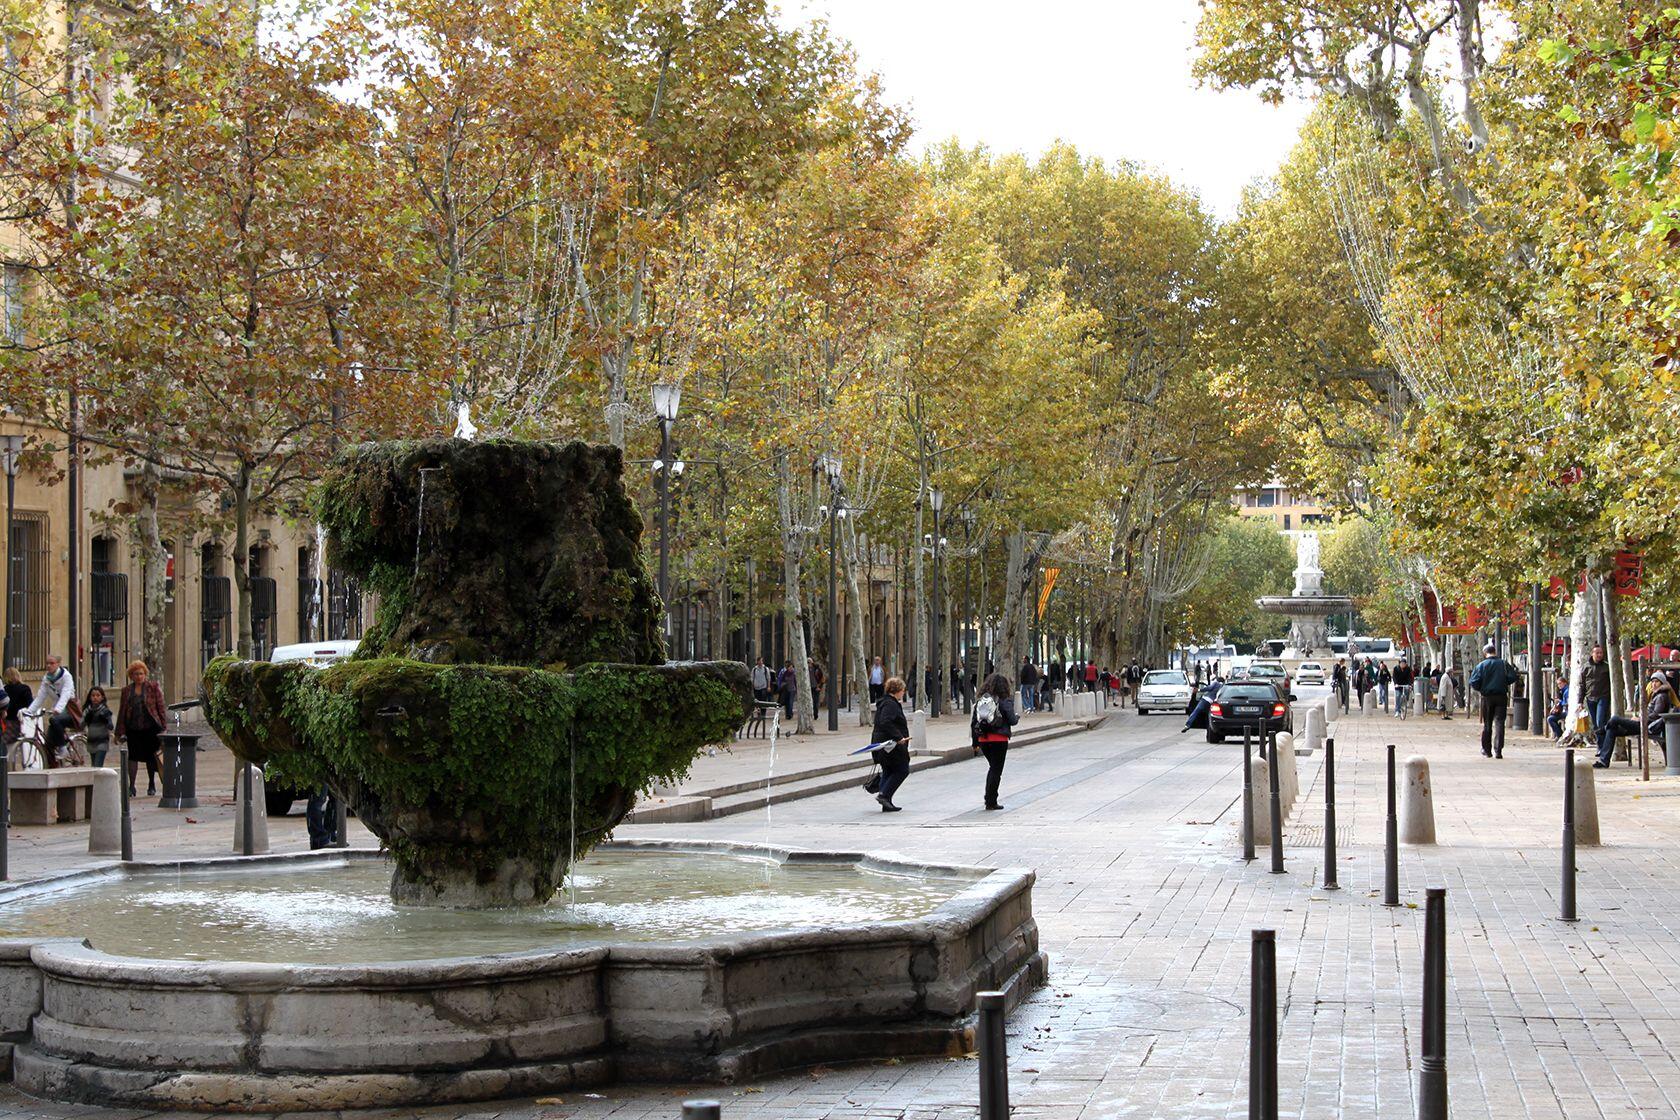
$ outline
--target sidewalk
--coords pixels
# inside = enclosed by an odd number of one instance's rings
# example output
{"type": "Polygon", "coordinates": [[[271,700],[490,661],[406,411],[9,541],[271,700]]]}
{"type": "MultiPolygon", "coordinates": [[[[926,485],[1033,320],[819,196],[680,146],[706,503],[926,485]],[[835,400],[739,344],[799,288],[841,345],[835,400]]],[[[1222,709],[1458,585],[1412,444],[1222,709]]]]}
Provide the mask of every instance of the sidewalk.
{"type": "MultiPolygon", "coordinates": [[[[838,731],[827,731],[827,712],[819,714],[815,733],[792,736],[781,730],[775,739],[742,738],[698,757],[688,777],[673,790],[655,790],[652,797],[641,799],[626,824],[693,822],[754,810],[861,784],[874,766],[867,755],[850,754],[870,742],[870,727],[859,725],[856,711],[841,710],[838,731]]],[[[913,749],[912,772],[972,757],[968,717],[958,710],[926,722],[926,745],[913,749]]],[[[1088,730],[1121,709],[1111,707],[1099,717],[1068,718],[1056,713],[1028,713],[1022,717],[1012,736],[1012,747],[1024,747],[1088,730]]]]}

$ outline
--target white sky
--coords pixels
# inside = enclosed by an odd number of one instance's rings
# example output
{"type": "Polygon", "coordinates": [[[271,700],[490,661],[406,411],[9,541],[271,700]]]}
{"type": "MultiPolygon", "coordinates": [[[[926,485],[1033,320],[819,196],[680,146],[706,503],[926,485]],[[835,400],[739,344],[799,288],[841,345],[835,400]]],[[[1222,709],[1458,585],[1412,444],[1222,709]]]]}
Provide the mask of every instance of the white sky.
{"type": "Polygon", "coordinates": [[[1200,89],[1191,75],[1193,31],[1199,13],[1196,0],[943,0],[780,0],[787,23],[826,17],[837,34],[854,43],[862,69],[881,73],[889,98],[913,112],[919,146],[955,136],[965,143],[1037,154],[1056,138],[1070,141],[1087,155],[1147,163],[1200,193],[1206,204],[1221,216],[1231,216],[1245,184],[1274,170],[1287,152],[1308,109],[1304,101],[1269,107],[1247,92],[1200,89]]]}

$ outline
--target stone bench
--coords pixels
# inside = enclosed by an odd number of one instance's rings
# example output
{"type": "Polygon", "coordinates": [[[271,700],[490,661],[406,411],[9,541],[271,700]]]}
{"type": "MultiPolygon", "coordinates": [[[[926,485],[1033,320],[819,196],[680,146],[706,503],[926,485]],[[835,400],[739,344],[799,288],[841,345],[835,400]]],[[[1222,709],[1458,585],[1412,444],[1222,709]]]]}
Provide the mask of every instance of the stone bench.
{"type": "Polygon", "coordinates": [[[11,806],[11,823],[15,825],[40,825],[85,820],[90,818],[94,777],[99,767],[67,767],[47,770],[16,771],[8,775],[11,806]]]}

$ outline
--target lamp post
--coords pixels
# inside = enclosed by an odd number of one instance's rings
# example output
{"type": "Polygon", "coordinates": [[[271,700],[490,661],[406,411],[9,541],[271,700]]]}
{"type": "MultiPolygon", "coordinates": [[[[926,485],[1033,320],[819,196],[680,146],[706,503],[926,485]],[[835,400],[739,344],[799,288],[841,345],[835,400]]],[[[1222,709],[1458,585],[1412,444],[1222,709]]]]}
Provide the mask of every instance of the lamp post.
{"type": "Polygon", "coordinates": [[[659,515],[660,543],[658,587],[664,621],[664,629],[668,645],[671,635],[671,618],[668,602],[669,580],[669,541],[670,481],[673,474],[681,469],[672,463],[671,430],[677,416],[682,388],[677,383],[662,382],[652,385],[653,405],[661,426],[660,455],[653,465],[660,491],[660,511],[659,515]]]}
{"type": "Polygon", "coordinates": [[[818,464],[827,476],[830,489],[829,520],[829,557],[827,617],[828,666],[826,676],[826,702],[828,710],[828,729],[835,732],[839,729],[837,702],[838,689],[837,584],[837,570],[839,559],[837,549],[837,524],[843,515],[840,493],[842,463],[837,455],[826,452],[819,457],[818,464]]]}
{"type": "Polygon", "coordinates": [[[932,539],[933,571],[932,608],[930,613],[932,686],[929,691],[929,710],[931,719],[941,715],[941,695],[940,686],[945,676],[940,647],[941,626],[940,619],[940,560],[942,540],[940,534],[940,518],[944,494],[939,488],[932,488],[929,492],[929,499],[934,517],[934,531],[932,539]]]}
{"type": "Polygon", "coordinates": [[[15,556],[14,524],[15,482],[25,437],[9,433],[0,437],[0,462],[6,474],[6,584],[5,633],[0,657],[9,668],[13,663],[14,588],[13,584],[15,556]]]}
{"type": "MultiPolygon", "coordinates": [[[[960,512],[964,527],[964,576],[962,625],[959,629],[960,636],[965,633],[967,624],[971,617],[972,565],[972,534],[975,518],[973,509],[965,508],[960,512]]],[[[962,688],[964,713],[969,714],[972,710],[973,690],[967,686],[967,669],[965,652],[961,648],[961,637],[959,637],[959,675],[964,687],[962,688]]],[[[976,631],[976,649],[978,646],[978,625],[976,631]]],[[[977,662],[977,675],[980,667],[977,662]]]]}

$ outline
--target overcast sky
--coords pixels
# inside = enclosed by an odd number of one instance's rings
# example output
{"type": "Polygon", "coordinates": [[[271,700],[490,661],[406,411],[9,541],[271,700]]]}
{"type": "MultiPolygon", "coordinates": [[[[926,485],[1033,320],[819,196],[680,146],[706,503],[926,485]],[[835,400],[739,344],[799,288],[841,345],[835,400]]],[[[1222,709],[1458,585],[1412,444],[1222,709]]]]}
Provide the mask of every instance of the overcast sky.
{"type": "Polygon", "coordinates": [[[798,22],[823,17],[856,47],[862,68],[882,74],[889,97],[913,112],[919,145],[955,136],[965,143],[1035,153],[1059,137],[1104,160],[1131,159],[1152,165],[1195,190],[1217,214],[1230,216],[1246,183],[1277,168],[1307,111],[1303,102],[1272,108],[1246,92],[1219,92],[1198,88],[1191,74],[1191,47],[1198,10],[1196,0],[781,0],[784,20],[798,22]]]}

